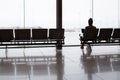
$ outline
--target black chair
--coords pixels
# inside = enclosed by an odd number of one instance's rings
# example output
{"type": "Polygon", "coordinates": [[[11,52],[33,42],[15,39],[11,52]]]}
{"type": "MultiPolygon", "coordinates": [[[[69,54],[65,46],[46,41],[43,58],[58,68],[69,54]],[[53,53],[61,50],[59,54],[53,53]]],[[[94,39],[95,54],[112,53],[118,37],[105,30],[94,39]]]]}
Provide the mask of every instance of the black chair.
{"type": "Polygon", "coordinates": [[[64,39],[64,29],[49,29],[49,39],[53,40],[57,40],[64,39]]]}
{"type": "Polygon", "coordinates": [[[99,42],[104,41],[105,41],[109,42],[111,38],[111,33],[112,35],[113,28],[101,28],[98,36],[98,40],[99,42]]]}
{"type": "Polygon", "coordinates": [[[112,39],[113,40],[120,40],[120,28],[118,29],[119,28],[115,28],[113,32],[112,39]]]}
{"type": "Polygon", "coordinates": [[[83,34],[83,38],[82,36],[81,39],[83,41],[96,41],[98,32],[98,29],[85,29],[83,34]]]}
{"type": "Polygon", "coordinates": [[[48,35],[48,30],[46,29],[32,29],[32,41],[42,41],[40,40],[44,41],[42,40],[46,41],[48,38],[47,33],[48,35]]]}
{"type": "Polygon", "coordinates": [[[81,44],[81,49],[84,49],[84,44],[86,44],[95,43],[97,39],[98,31],[98,29],[91,28],[93,29],[85,29],[83,35],[84,36],[80,36],[81,44]]]}
{"type": "Polygon", "coordinates": [[[0,29],[0,42],[9,42],[13,40],[14,40],[13,33],[13,29],[0,29]]]}
{"type": "Polygon", "coordinates": [[[26,41],[27,39],[27,41],[31,39],[31,36],[30,29],[15,29],[15,40],[22,41],[26,41]]]}
{"type": "Polygon", "coordinates": [[[52,43],[56,44],[57,49],[62,49],[62,44],[64,44],[64,29],[49,29],[49,41],[52,43]]]}

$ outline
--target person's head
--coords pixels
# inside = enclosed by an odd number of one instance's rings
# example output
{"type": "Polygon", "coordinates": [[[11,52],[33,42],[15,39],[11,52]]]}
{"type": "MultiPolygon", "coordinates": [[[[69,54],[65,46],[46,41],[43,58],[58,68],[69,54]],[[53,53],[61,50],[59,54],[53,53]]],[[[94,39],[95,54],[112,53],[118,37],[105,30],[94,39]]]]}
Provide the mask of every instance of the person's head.
{"type": "Polygon", "coordinates": [[[93,19],[91,17],[88,21],[88,23],[91,27],[93,23],[93,19]]]}

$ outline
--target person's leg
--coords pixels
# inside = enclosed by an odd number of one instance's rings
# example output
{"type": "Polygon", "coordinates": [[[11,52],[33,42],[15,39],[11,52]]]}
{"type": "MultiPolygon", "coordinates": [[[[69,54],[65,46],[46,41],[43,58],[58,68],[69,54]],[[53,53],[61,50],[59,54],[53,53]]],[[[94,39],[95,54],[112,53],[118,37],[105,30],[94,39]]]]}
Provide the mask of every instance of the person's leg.
{"type": "Polygon", "coordinates": [[[86,53],[87,51],[86,56],[90,56],[92,51],[91,45],[89,44],[87,44],[86,51],[86,53]]]}

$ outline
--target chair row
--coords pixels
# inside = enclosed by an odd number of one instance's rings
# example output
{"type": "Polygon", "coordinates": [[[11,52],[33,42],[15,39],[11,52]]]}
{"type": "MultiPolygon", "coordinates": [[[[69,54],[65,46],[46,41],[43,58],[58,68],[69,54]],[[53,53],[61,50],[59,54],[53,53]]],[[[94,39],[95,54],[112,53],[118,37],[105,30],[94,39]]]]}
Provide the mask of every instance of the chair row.
{"type": "Polygon", "coordinates": [[[82,29],[83,36],[81,36],[81,41],[92,41],[103,42],[101,41],[110,42],[117,42],[115,41],[120,42],[120,28],[113,28],[115,29],[111,28],[101,28],[99,29],[88,29],[86,30],[82,29]]]}
{"type": "Polygon", "coordinates": [[[30,41],[28,40],[33,41],[50,40],[64,40],[64,29],[0,29],[0,42],[4,42],[19,41],[30,41]]]}

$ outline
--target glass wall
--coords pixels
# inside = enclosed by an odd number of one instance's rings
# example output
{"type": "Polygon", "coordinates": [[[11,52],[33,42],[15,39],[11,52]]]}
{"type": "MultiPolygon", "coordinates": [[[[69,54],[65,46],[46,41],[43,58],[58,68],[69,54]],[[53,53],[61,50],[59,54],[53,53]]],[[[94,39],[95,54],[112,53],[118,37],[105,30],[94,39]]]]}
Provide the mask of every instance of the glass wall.
{"type": "Polygon", "coordinates": [[[114,28],[118,27],[118,0],[96,0],[98,1],[94,0],[94,5],[93,3],[94,7],[93,6],[94,10],[93,8],[94,12],[93,10],[94,14],[94,23],[96,26],[101,28],[101,27],[105,28],[103,27],[109,27],[114,28]]]}
{"type": "MultiPolygon", "coordinates": [[[[63,27],[65,30],[65,38],[66,44],[72,44],[77,45],[75,44],[80,44],[79,39],[79,33],[81,32],[81,28],[83,28],[88,25],[87,22],[90,17],[93,17],[94,23],[95,26],[99,28],[108,27],[108,28],[111,27],[113,28],[120,27],[120,4],[119,6],[120,2],[119,0],[62,0],[63,4],[62,3],[63,12],[63,18],[62,16],[63,22],[63,27]]],[[[56,28],[56,0],[1,0],[0,3],[0,28],[56,28]]]]}
{"type": "Polygon", "coordinates": [[[91,16],[91,10],[92,12],[91,8],[91,4],[90,0],[63,0],[63,27],[67,29],[76,29],[77,30],[79,28],[83,27],[87,25],[87,22],[88,18],[92,17],[91,16]]]}
{"type": "Polygon", "coordinates": [[[117,1],[118,3],[118,26],[120,29],[120,1],[119,0],[117,1]]]}
{"type": "Polygon", "coordinates": [[[56,0],[26,0],[25,3],[25,25],[26,27],[30,27],[45,28],[56,28],[56,0]]]}
{"type": "Polygon", "coordinates": [[[88,23],[87,22],[90,17],[92,17],[94,21],[94,23],[93,23],[96,27],[101,28],[118,28],[119,25],[120,27],[120,21],[119,12],[120,14],[119,8],[120,6],[119,5],[120,1],[118,0],[63,0],[63,26],[66,30],[66,44],[73,44],[75,45],[80,44],[79,37],[80,32],[81,34],[81,28],[86,28],[84,27],[88,25],[88,23]]]}
{"type": "Polygon", "coordinates": [[[87,22],[87,21],[91,16],[92,9],[91,8],[91,1],[89,0],[63,0],[63,29],[64,27],[66,31],[65,34],[65,44],[68,45],[80,45],[79,36],[81,29],[82,28],[83,28],[88,25],[87,22]]]}
{"type": "Polygon", "coordinates": [[[76,27],[78,31],[78,28],[84,28],[87,24],[87,20],[91,17],[93,17],[94,21],[94,25],[96,25],[96,27],[110,27],[115,28],[113,27],[118,27],[118,24],[119,20],[118,22],[119,15],[118,17],[119,13],[118,14],[119,10],[119,6],[120,7],[118,3],[120,3],[120,1],[118,0],[63,0],[63,27],[67,29],[76,29],[76,27]]]}
{"type": "Polygon", "coordinates": [[[33,27],[48,28],[56,28],[56,0],[1,0],[0,3],[0,28],[25,28],[23,27],[28,28],[33,27]]]}
{"type": "Polygon", "coordinates": [[[23,25],[23,1],[21,0],[1,0],[0,3],[0,28],[9,28],[18,27],[22,27],[23,25]]]}

